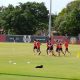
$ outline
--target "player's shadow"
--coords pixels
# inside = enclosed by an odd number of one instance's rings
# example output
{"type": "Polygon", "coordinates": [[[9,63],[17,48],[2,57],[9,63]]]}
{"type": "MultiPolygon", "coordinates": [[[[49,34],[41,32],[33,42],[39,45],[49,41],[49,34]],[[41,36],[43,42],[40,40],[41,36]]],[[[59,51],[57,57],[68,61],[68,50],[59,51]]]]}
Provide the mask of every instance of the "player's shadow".
{"type": "Polygon", "coordinates": [[[9,75],[16,76],[20,76],[31,77],[35,77],[39,78],[37,77],[42,78],[46,78],[55,79],[68,80],[80,80],[80,79],[77,79],[73,78],[75,79],[71,78],[67,78],[57,77],[53,77],[43,76],[31,75],[20,74],[16,74],[4,73],[0,73],[0,75],[9,75]]]}

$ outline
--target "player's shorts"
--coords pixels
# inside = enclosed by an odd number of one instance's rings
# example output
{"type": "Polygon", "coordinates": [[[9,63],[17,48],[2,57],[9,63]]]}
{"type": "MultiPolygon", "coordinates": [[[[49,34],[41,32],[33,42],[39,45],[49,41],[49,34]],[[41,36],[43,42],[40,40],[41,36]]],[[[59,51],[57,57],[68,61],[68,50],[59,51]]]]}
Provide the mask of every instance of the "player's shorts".
{"type": "Polygon", "coordinates": [[[59,48],[59,51],[63,51],[62,48],[59,48]]]}
{"type": "Polygon", "coordinates": [[[47,50],[53,50],[53,46],[49,47],[47,47],[47,50]]]}
{"type": "Polygon", "coordinates": [[[47,46],[47,50],[50,50],[49,46],[48,48],[47,46]]]}
{"type": "Polygon", "coordinates": [[[66,51],[68,51],[68,48],[66,48],[66,51]]]}
{"type": "Polygon", "coordinates": [[[34,46],[34,49],[37,49],[37,46],[34,46]]]}
{"type": "Polygon", "coordinates": [[[53,50],[53,46],[52,47],[51,45],[50,50],[53,50]]]}
{"type": "Polygon", "coordinates": [[[59,50],[59,48],[56,48],[56,52],[60,51],[59,50]]]}

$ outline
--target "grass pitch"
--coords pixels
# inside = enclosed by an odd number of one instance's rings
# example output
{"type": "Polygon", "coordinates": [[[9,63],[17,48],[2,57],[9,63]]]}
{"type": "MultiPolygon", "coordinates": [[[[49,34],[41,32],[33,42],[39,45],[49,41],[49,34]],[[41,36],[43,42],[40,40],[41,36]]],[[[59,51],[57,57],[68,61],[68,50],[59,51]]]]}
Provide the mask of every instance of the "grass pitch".
{"type": "Polygon", "coordinates": [[[46,44],[42,44],[41,46],[41,50],[42,52],[40,56],[36,55],[34,55],[33,50],[33,44],[31,43],[0,43],[0,80],[80,80],[80,53],[79,55],[80,51],[80,45],[71,45],[70,44],[69,49],[72,55],[71,56],[68,54],[66,54],[65,58],[62,53],[61,57],[47,56],[46,51],[46,44]],[[45,67],[41,69],[37,69],[34,67],[38,65],[42,65],[45,67]]]}

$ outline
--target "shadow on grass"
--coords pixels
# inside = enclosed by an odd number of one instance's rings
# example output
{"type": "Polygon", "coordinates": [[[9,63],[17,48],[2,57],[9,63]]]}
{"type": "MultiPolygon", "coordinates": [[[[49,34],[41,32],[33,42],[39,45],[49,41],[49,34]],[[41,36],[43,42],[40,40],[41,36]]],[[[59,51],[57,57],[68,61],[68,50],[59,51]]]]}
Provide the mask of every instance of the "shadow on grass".
{"type": "Polygon", "coordinates": [[[30,77],[43,78],[49,78],[54,79],[58,79],[71,80],[80,80],[80,79],[67,78],[57,77],[53,77],[43,76],[31,75],[20,74],[16,74],[4,73],[0,73],[0,75],[6,75],[17,76],[21,76],[30,77]]]}

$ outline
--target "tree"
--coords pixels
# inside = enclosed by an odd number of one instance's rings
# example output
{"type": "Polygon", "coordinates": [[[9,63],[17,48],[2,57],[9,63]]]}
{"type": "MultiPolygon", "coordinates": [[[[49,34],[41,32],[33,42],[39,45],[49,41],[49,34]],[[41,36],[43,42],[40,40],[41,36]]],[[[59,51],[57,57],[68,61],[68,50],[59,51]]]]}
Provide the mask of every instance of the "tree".
{"type": "Polygon", "coordinates": [[[48,27],[48,13],[49,13],[47,9],[44,4],[44,3],[29,2],[25,3],[19,3],[19,6],[15,6],[15,8],[13,5],[9,5],[9,6],[4,8],[1,13],[2,13],[3,17],[1,17],[1,20],[5,21],[4,22],[4,28],[6,32],[7,33],[14,34],[18,34],[22,35],[23,33],[23,35],[28,34],[33,34],[37,31],[40,30],[49,28],[48,27]]]}
{"type": "Polygon", "coordinates": [[[1,17],[0,15],[1,21],[1,25],[5,31],[7,35],[8,31],[11,31],[12,30],[12,26],[11,21],[13,14],[12,13],[14,9],[13,5],[9,5],[8,7],[3,7],[1,11],[1,17]]]}
{"type": "Polygon", "coordinates": [[[61,14],[60,12],[55,21],[55,28],[58,32],[59,30],[64,36],[66,34],[71,35],[75,35],[75,36],[79,34],[80,32],[80,1],[74,1],[70,3],[69,3],[66,8],[64,8],[61,12],[61,14]]]}
{"type": "Polygon", "coordinates": [[[55,22],[54,22],[57,16],[56,14],[52,14],[51,17],[51,25],[53,30],[54,30],[55,22]]]}

